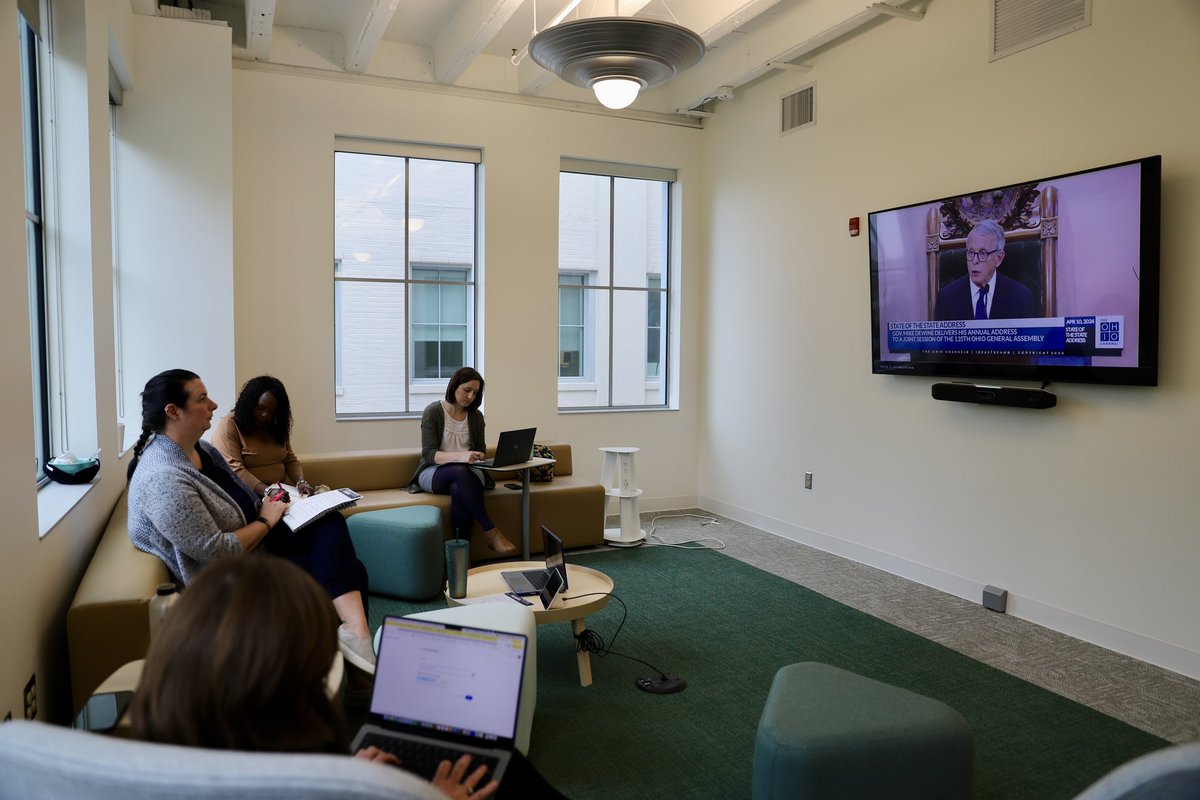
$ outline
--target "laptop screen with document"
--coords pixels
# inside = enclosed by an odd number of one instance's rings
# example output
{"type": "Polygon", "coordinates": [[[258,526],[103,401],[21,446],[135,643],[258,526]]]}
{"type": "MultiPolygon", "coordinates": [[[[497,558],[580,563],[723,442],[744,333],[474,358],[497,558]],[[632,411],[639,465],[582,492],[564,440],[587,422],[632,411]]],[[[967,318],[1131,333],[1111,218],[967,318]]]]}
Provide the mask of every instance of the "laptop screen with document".
{"type": "Polygon", "coordinates": [[[369,714],[390,722],[473,739],[510,742],[514,739],[527,643],[524,635],[390,616],[384,623],[369,714]]]}

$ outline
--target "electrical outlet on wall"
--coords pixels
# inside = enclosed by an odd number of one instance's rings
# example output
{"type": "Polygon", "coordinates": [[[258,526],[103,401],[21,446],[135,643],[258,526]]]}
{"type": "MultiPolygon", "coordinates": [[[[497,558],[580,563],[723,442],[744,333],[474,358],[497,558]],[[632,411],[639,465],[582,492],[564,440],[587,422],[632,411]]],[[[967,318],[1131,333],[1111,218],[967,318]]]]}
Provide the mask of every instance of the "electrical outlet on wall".
{"type": "Polygon", "coordinates": [[[811,490],[812,488],[813,476],[813,472],[804,472],[804,488],[811,490]]]}
{"type": "Polygon", "coordinates": [[[25,688],[23,695],[24,713],[24,718],[28,720],[36,719],[38,710],[36,674],[31,677],[25,688]]]}

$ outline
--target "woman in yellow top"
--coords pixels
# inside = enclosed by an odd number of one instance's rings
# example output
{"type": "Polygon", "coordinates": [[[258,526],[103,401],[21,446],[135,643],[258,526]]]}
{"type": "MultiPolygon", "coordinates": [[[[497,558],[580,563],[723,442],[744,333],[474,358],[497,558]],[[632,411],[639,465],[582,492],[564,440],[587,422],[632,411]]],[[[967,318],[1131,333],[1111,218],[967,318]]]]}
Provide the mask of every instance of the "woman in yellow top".
{"type": "Polygon", "coordinates": [[[302,496],[312,495],[312,489],[304,478],[301,465],[290,445],[290,434],[293,421],[289,398],[282,382],[270,375],[261,375],[250,380],[243,386],[233,410],[219,421],[214,429],[212,441],[237,476],[260,497],[264,496],[270,484],[285,482],[296,486],[302,496]]]}

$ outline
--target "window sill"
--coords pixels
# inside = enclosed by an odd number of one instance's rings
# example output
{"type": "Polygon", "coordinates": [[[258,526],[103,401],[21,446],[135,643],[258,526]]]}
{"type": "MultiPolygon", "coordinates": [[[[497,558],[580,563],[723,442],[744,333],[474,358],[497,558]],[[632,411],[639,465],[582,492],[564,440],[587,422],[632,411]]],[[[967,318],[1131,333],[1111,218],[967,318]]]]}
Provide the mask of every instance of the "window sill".
{"type": "Polygon", "coordinates": [[[559,407],[557,410],[560,415],[606,413],[635,412],[667,412],[678,411],[678,407],[657,405],[655,406],[623,406],[601,407],[559,407]]]}
{"type": "Polygon", "coordinates": [[[39,538],[43,538],[57,525],[100,479],[98,478],[86,484],[70,485],[49,482],[38,489],[37,495],[39,530],[39,538]]]}

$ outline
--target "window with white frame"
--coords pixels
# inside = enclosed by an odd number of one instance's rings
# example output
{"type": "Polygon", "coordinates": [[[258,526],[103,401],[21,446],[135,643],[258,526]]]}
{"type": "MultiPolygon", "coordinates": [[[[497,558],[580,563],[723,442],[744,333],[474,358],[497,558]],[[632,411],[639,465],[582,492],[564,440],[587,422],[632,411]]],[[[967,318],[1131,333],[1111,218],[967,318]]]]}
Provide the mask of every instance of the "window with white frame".
{"type": "Polygon", "coordinates": [[[660,275],[647,275],[647,321],[646,344],[646,377],[650,380],[658,379],[661,374],[662,353],[665,345],[665,329],[663,325],[662,281],[660,275]]]}
{"type": "MultiPolygon", "coordinates": [[[[126,416],[124,387],[124,348],[122,339],[123,327],[121,297],[121,266],[118,215],[118,188],[119,183],[118,164],[118,109],[123,103],[123,92],[110,66],[109,125],[110,197],[112,239],[111,243],[114,334],[114,359],[117,421],[118,425],[117,453],[122,453],[126,448],[125,438],[126,416]]],[[[135,422],[133,429],[139,429],[140,425],[135,422]]]]}
{"type": "Polygon", "coordinates": [[[474,365],[476,345],[477,249],[477,173],[480,156],[477,150],[338,138],[335,155],[335,252],[334,257],[336,414],[343,418],[413,414],[444,395],[447,380],[458,367],[474,365]]]}
{"type": "Polygon", "coordinates": [[[560,174],[559,238],[558,404],[561,409],[659,408],[668,404],[668,347],[670,295],[673,290],[670,274],[672,233],[670,227],[672,190],[676,177],[672,170],[563,159],[560,174]]]}
{"type": "Polygon", "coordinates": [[[560,379],[584,379],[591,364],[584,361],[587,328],[586,320],[584,286],[588,284],[588,275],[584,273],[561,272],[559,276],[559,317],[558,330],[559,352],[559,370],[558,374],[560,379]]]}
{"type": "Polygon", "coordinates": [[[412,306],[413,374],[416,379],[449,379],[457,369],[466,364],[468,321],[467,277],[469,269],[422,266],[413,266],[412,306]]]}
{"type": "Polygon", "coordinates": [[[52,286],[47,273],[43,169],[43,137],[41,93],[44,61],[37,19],[31,20],[22,12],[19,19],[21,35],[20,58],[24,152],[26,243],[27,250],[35,446],[35,480],[44,481],[43,467],[53,453],[52,430],[53,413],[50,386],[51,352],[51,328],[50,302],[52,286]]]}

